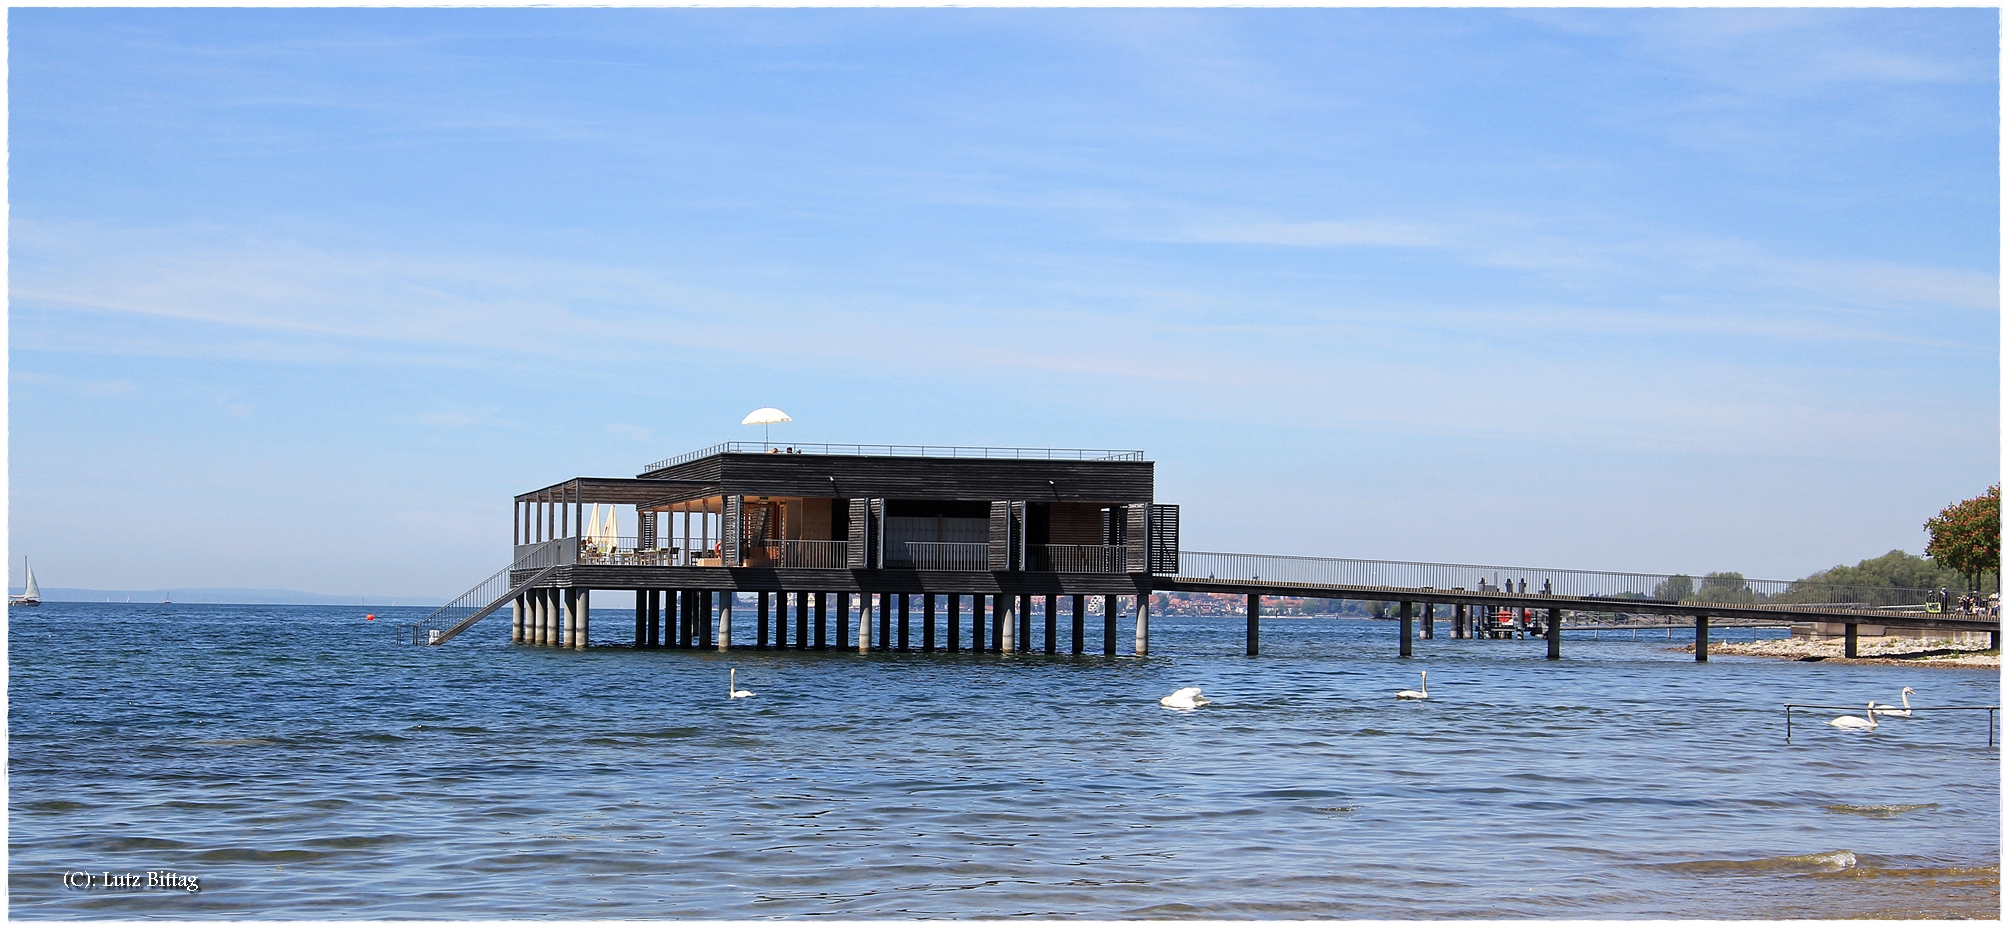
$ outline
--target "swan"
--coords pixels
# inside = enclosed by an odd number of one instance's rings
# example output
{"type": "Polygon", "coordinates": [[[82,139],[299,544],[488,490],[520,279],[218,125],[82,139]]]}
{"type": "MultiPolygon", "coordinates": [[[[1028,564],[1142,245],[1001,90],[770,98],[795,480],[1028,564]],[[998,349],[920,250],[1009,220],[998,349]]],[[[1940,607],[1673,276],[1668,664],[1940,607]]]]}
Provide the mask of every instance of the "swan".
{"type": "Polygon", "coordinates": [[[1912,713],[1908,700],[1908,696],[1914,694],[1914,690],[1907,686],[1902,689],[1900,696],[1903,704],[1901,710],[1896,707],[1878,703],[1872,704],[1871,708],[1878,714],[1885,717],[1902,718],[1912,718],[1912,713]]]}
{"type": "Polygon", "coordinates": [[[1872,701],[1866,708],[1867,719],[1851,716],[1842,716],[1832,719],[1828,724],[1838,728],[1856,730],[1874,730],[1877,726],[1875,719],[1876,712],[1875,705],[1872,701]]]}
{"type": "Polygon", "coordinates": [[[755,695],[753,692],[736,688],[736,668],[730,669],[728,688],[729,698],[732,699],[751,697],[755,695]]]}
{"type": "Polygon", "coordinates": [[[1192,709],[1210,704],[1211,700],[1201,695],[1201,687],[1186,687],[1177,690],[1171,694],[1163,697],[1159,701],[1162,707],[1177,709],[1192,709]]]}
{"type": "Polygon", "coordinates": [[[1403,690],[1394,695],[1396,699],[1426,700],[1429,698],[1427,691],[1427,671],[1421,671],[1421,690],[1403,690]]]}

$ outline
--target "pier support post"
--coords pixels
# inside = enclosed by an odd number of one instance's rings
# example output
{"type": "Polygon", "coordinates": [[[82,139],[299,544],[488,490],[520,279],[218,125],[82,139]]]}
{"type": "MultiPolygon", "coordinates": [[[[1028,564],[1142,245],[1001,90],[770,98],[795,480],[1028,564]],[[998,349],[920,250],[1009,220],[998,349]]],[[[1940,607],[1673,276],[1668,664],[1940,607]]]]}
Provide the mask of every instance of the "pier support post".
{"type": "Polygon", "coordinates": [[[810,647],[809,634],[810,626],[811,594],[806,591],[798,591],[796,595],[796,626],[795,649],[800,650],[805,650],[810,647]]]}
{"type": "Polygon", "coordinates": [[[590,589],[584,589],[579,591],[577,599],[576,622],[576,628],[574,638],[574,650],[587,650],[590,638],[590,589]]]}
{"type": "Polygon", "coordinates": [[[1080,655],[1084,653],[1085,601],[1085,595],[1073,595],[1071,615],[1071,654],[1080,655]]]}
{"type": "Polygon", "coordinates": [[[1695,644],[1695,662],[1707,662],[1708,638],[1708,616],[1704,614],[1696,614],[1694,626],[1695,644]]]}
{"type": "Polygon", "coordinates": [[[703,612],[701,616],[700,643],[703,648],[711,648],[715,646],[714,622],[714,601],[721,616],[724,609],[724,593],[707,591],[703,595],[703,612]]]}
{"type": "Polygon", "coordinates": [[[770,607],[770,592],[762,591],[757,594],[757,620],[756,649],[764,649],[768,648],[770,607]]]}
{"type": "Polygon", "coordinates": [[[824,592],[816,592],[814,596],[814,648],[819,651],[827,649],[827,606],[829,594],[824,592]]]}
{"type": "Polygon", "coordinates": [[[1118,612],[1117,597],[1112,595],[1103,596],[1103,654],[1109,656],[1115,655],[1117,651],[1117,636],[1118,612]]]}
{"type": "Polygon", "coordinates": [[[634,648],[639,649],[646,647],[648,613],[649,602],[647,598],[648,590],[635,590],[634,595],[635,625],[634,648]]]}
{"type": "Polygon", "coordinates": [[[936,598],[932,593],[924,594],[923,603],[922,652],[930,653],[935,650],[936,615],[936,598]]]}
{"type": "Polygon", "coordinates": [[[1261,599],[1260,594],[1251,594],[1247,596],[1246,620],[1246,656],[1257,656],[1259,652],[1260,603],[1261,599]]]}
{"type": "Polygon", "coordinates": [[[1561,625],[1562,611],[1556,607],[1548,610],[1546,633],[1547,645],[1547,660],[1559,660],[1561,656],[1561,646],[1562,642],[1561,625]]]}
{"type": "Polygon", "coordinates": [[[1149,645],[1149,604],[1150,594],[1146,591],[1136,596],[1135,641],[1135,655],[1140,656],[1147,656],[1149,645]]]}
{"type": "Polygon", "coordinates": [[[910,645],[910,598],[908,593],[899,593],[897,597],[898,618],[897,622],[898,650],[903,652],[911,650],[910,645]]]}
{"type": "Polygon", "coordinates": [[[960,594],[949,594],[947,598],[948,608],[946,618],[946,650],[950,653],[955,653],[959,648],[960,643],[959,614],[960,594]]]}
{"type": "Polygon", "coordinates": [[[993,653],[1003,653],[1003,643],[1006,636],[1006,620],[1011,612],[1006,602],[1010,597],[1004,594],[991,595],[989,620],[990,626],[989,650],[993,653]]]}
{"type": "Polygon", "coordinates": [[[564,592],[564,617],[559,644],[560,648],[569,649],[575,646],[575,639],[577,635],[580,592],[577,588],[566,588],[564,592]]]}
{"type": "Polygon", "coordinates": [[[1000,628],[1000,633],[998,637],[999,651],[1004,654],[1015,654],[1017,649],[1018,627],[1016,608],[1019,597],[1011,594],[1004,594],[996,597],[997,623],[1000,628]]]}
{"type": "Polygon", "coordinates": [[[834,619],[835,647],[840,650],[849,648],[849,619],[851,594],[847,592],[836,593],[836,607],[834,619]]]}
{"type": "Polygon", "coordinates": [[[532,644],[539,646],[548,646],[551,642],[551,626],[553,619],[553,604],[556,593],[554,589],[535,590],[536,623],[532,635],[532,644]]]}
{"type": "Polygon", "coordinates": [[[663,625],[663,612],[666,602],[673,610],[673,601],[669,601],[669,591],[651,589],[647,591],[647,647],[656,648],[660,646],[663,625]]]}
{"type": "Polygon", "coordinates": [[[1420,633],[1423,640],[1434,640],[1434,612],[1436,603],[1424,603],[1423,608],[1420,633]]]}
{"type": "Polygon", "coordinates": [[[872,610],[874,594],[868,592],[860,593],[860,606],[857,630],[857,646],[859,653],[864,654],[871,652],[871,638],[872,610]]]}
{"type": "Polygon", "coordinates": [[[985,625],[986,613],[985,594],[972,594],[970,652],[976,654],[980,654],[986,652],[986,644],[985,625]]]}
{"type": "Polygon", "coordinates": [[[662,614],[651,633],[651,647],[674,647],[678,627],[684,608],[683,598],[685,594],[680,590],[664,590],[659,592],[662,614]]]}
{"type": "Polygon", "coordinates": [[[773,645],[776,649],[784,649],[788,648],[790,593],[783,591],[776,594],[774,614],[773,645]]]}
{"type": "Polygon", "coordinates": [[[737,598],[737,590],[722,592],[718,622],[718,631],[716,647],[718,651],[729,651],[731,647],[732,619],[732,608],[737,598]]]}
{"type": "Polygon", "coordinates": [[[894,594],[890,593],[880,593],[878,605],[878,626],[876,644],[880,650],[889,650],[893,647],[892,626],[892,614],[895,603],[894,594]]]}
{"type": "Polygon", "coordinates": [[[512,624],[511,643],[522,643],[525,635],[526,596],[520,595],[512,603],[512,624]]]}
{"type": "Polygon", "coordinates": [[[1055,595],[1049,594],[1044,597],[1045,601],[1044,617],[1045,621],[1044,634],[1044,652],[1049,655],[1057,654],[1057,609],[1059,597],[1055,595]]]}
{"type": "Polygon", "coordinates": [[[1844,658],[1858,658],[1858,623],[1846,623],[1844,627],[1844,658]]]}
{"type": "Polygon", "coordinates": [[[1413,655],[1413,631],[1414,603],[1409,601],[1400,602],[1399,615],[1400,629],[1399,656],[1405,658],[1413,655]]]}
{"type": "Polygon", "coordinates": [[[1034,596],[1027,594],[1021,594],[1016,597],[1014,607],[1017,620],[1017,635],[1015,643],[1019,650],[1029,652],[1032,648],[1033,627],[1032,622],[1034,596]]]}

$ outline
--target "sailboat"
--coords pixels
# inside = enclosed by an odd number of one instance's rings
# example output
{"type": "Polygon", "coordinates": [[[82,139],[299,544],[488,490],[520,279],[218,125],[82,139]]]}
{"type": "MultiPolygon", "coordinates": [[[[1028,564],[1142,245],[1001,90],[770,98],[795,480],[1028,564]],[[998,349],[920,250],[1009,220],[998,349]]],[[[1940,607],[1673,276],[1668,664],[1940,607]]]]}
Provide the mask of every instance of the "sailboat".
{"type": "Polygon", "coordinates": [[[23,594],[16,596],[10,595],[8,601],[9,606],[39,606],[40,602],[39,589],[27,557],[24,555],[24,568],[26,572],[26,586],[23,594]]]}

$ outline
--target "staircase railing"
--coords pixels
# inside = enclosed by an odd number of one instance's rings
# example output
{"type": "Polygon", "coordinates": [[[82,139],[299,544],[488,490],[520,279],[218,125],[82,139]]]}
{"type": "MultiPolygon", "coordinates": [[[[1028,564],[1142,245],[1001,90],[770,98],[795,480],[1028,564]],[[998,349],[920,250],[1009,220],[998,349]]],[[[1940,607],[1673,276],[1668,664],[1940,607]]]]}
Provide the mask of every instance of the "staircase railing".
{"type": "Polygon", "coordinates": [[[548,541],[527,549],[512,563],[426,617],[420,624],[429,629],[427,644],[440,645],[451,639],[551,575],[564,565],[558,556],[559,546],[574,540],[569,538],[548,541]],[[519,583],[512,584],[509,579],[513,572],[527,569],[537,571],[519,583]],[[442,630],[440,626],[453,623],[442,630]]]}

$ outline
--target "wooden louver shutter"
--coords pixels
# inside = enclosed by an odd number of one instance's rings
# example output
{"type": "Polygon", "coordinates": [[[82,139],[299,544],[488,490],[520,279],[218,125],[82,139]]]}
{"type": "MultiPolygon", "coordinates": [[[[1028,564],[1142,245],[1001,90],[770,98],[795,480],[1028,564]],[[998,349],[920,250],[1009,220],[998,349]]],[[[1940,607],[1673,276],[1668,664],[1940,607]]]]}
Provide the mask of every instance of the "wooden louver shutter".
{"type": "Polygon", "coordinates": [[[1125,534],[1126,550],[1126,571],[1132,573],[1147,572],[1148,566],[1150,505],[1134,505],[1126,507],[1127,523],[1125,534]]]}
{"type": "Polygon", "coordinates": [[[848,569],[867,569],[869,562],[868,553],[870,500],[862,498],[849,499],[849,512],[846,553],[848,569]]]}
{"type": "Polygon", "coordinates": [[[727,495],[723,497],[721,522],[720,566],[735,567],[741,565],[741,541],[743,533],[743,496],[727,495]]]}
{"type": "Polygon", "coordinates": [[[991,501],[990,508],[988,566],[991,571],[1002,571],[1011,569],[1011,512],[1012,504],[1007,501],[991,501]]]}
{"type": "Polygon", "coordinates": [[[1170,504],[1152,504],[1150,508],[1148,559],[1149,573],[1176,576],[1179,572],[1179,506],[1170,504]]]}

